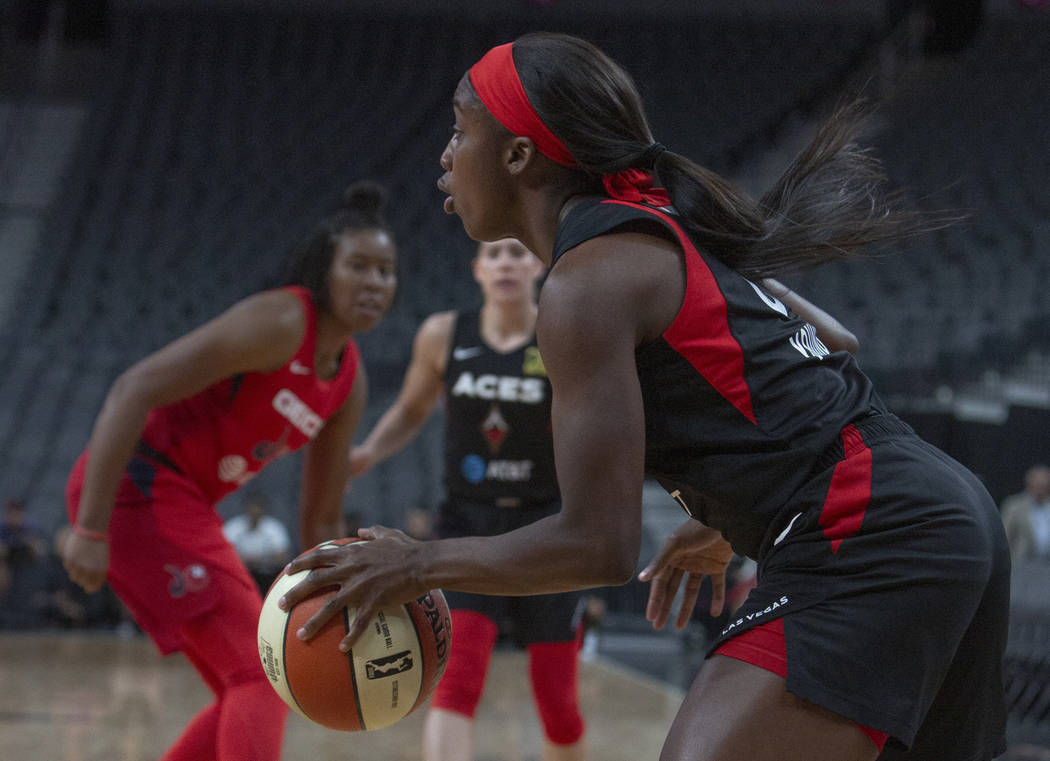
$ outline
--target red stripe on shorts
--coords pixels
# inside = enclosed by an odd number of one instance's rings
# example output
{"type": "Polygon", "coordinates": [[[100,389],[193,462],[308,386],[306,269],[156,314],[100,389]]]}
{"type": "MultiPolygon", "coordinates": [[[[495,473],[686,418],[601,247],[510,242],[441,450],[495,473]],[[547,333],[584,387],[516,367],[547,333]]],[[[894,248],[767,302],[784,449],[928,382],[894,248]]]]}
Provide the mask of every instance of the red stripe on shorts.
{"type": "Polygon", "coordinates": [[[843,540],[855,536],[860,530],[866,510],[870,501],[872,472],[872,454],[856,428],[851,424],[842,429],[841,435],[845,458],[834,467],[830,486],[818,521],[831,545],[833,553],[837,552],[843,540]]]}
{"type": "MultiPolygon", "coordinates": [[[[758,625],[736,636],[719,646],[714,653],[752,664],[778,675],[783,678],[787,679],[787,661],[783,619],[779,618],[769,622],[758,625]]],[[[889,738],[888,734],[854,722],[863,733],[867,735],[881,752],[889,738]]]]}

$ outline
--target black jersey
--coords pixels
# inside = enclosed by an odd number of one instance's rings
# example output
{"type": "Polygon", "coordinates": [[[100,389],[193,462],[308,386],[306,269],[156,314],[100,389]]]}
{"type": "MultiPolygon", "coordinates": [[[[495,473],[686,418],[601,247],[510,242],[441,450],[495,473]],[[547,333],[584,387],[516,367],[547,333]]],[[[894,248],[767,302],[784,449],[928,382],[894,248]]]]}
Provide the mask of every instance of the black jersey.
{"type": "Polygon", "coordinates": [[[805,483],[821,457],[848,422],[883,408],[867,379],[848,352],[829,353],[811,326],[796,317],[779,301],[693,243],[673,210],[597,197],[574,206],[560,226],[553,253],[553,266],[562,254],[585,241],[627,226],[674,239],[684,251],[687,289],[678,315],[661,337],[636,349],[636,362],[644,401],[647,474],[663,485],[693,516],[722,532],[738,553],[759,558],[788,518],[790,497],[805,483]]]}
{"type": "Polygon", "coordinates": [[[490,348],[481,337],[479,310],[457,314],[445,376],[446,433],[445,450],[445,482],[450,497],[469,501],[505,506],[549,504],[559,499],[554,463],[551,424],[551,388],[533,335],[524,346],[503,354],[490,348]]]}

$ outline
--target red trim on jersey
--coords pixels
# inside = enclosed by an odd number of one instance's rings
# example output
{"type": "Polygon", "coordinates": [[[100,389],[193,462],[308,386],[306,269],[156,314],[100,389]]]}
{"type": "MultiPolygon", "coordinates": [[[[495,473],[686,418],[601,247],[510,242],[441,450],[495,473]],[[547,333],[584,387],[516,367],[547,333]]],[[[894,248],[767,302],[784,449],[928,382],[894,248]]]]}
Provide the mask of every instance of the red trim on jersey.
{"type": "Polygon", "coordinates": [[[680,312],[662,336],[682,356],[735,408],[752,423],[756,423],[750,392],[746,382],[743,350],[729,328],[727,302],[712,272],[684,231],[669,215],[650,207],[616,200],[607,200],[602,203],[619,204],[649,212],[667,224],[673,230],[684,250],[687,275],[686,293],[680,312]]]}
{"type": "MultiPolygon", "coordinates": [[[[783,619],[779,618],[772,621],[758,625],[736,636],[719,646],[713,653],[733,658],[757,666],[787,679],[787,667],[786,642],[783,619]]],[[[870,738],[877,748],[881,752],[889,738],[888,734],[863,725],[858,722],[854,722],[863,733],[870,738]]]]}
{"type": "Polygon", "coordinates": [[[858,430],[851,424],[843,428],[841,434],[845,458],[835,466],[828,492],[820,516],[819,523],[831,545],[833,553],[837,552],[842,541],[859,533],[870,498],[872,475],[872,452],[865,444],[858,430]]]}

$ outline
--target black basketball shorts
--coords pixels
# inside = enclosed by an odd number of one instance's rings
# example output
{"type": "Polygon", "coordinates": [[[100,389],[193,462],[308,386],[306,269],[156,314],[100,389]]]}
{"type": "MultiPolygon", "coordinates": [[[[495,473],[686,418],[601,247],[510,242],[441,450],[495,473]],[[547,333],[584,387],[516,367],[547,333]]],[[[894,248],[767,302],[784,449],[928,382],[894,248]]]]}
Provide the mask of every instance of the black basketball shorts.
{"type": "Polygon", "coordinates": [[[853,721],[891,735],[880,759],[971,761],[990,759],[1006,750],[1002,663],[1007,633],[1010,573],[1009,551],[996,505],[976,476],[914,433],[893,415],[877,415],[844,428],[836,456],[796,494],[783,526],[772,527],[770,543],[759,562],[758,584],[708,651],[754,626],[782,616],[787,658],[787,690],[853,721]]]}
{"type": "MultiPolygon", "coordinates": [[[[493,619],[504,633],[521,647],[536,643],[567,642],[575,640],[578,634],[583,592],[579,591],[529,596],[492,596],[446,590],[445,596],[450,608],[472,610],[493,619]]],[[[561,508],[558,503],[535,506],[500,507],[451,499],[442,504],[438,520],[437,533],[440,538],[453,538],[467,536],[490,536],[505,533],[557,512],[561,508]]]]}

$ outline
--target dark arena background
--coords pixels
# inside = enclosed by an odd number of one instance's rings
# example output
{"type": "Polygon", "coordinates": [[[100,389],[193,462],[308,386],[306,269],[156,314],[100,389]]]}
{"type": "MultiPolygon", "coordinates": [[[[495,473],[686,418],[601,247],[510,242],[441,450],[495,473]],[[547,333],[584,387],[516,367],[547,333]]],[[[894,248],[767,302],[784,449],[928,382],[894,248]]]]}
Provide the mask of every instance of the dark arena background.
{"type": "MultiPolygon", "coordinates": [[[[68,589],[50,543],[65,522],[63,486],[112,381],[128,365],[276,279],[293,246],[356,179],[385,183],[399,246],[399,294],[382,325],[359,340],[371,384],[363,434],[395,397],[420,320],[434,311],[474,305],[478,294],[469,269],[474,244],[442,209],[438,161],[452,125],[451,95],[459,77],[487,48],[533,30],[565,31],[591,39],[628,68],[643,94],[657,139],[758,193],[766,188],[834,105],[860,93],[878,107],[867,140],[887,169],[890,184],[920,208],[958,212],[964,221],[853,264],[828,266],[788,281],[841,320],[860,339],[859,361],[892,409],[930,440],[978,473],[998,502],[1022,490],[1028,468],[1050,459],[1050,4],[1037,0],[385,0],[0,0],[0,500],[22,500],[26,518],[43,541],[30,560],[5,557],[0,620],[0,757],[48,761],[156,759],[205,698],[188,665],[177,659],[160,660],[111,598],[80,599],[68,589]]],[[[686,632],[653,632],[644,619],[645,585],[597,591],[580,680],[594,759],[655,759],[678,700],[693,678],[712,622],[699,614],[686,632]]],[[[1050,563],[1018,562],[1015,573],[1006,687],[1010,711],[1010,759],[1050,759],[1050,563]]],[[[441,496],[441,420],[438,412],[409,448],[354,482],[344,501],[350,521],[403,527],[410,512],[435,508],[441,496]]],[[[539,759],[539,733],[509,644],[488,688],[496,704],[478,716],[479,760],[539,759]]],[[[350,744],[292,717],[285,758],[416,758],[420,738],[417,717],[350,744]]],[[[299,457],[278,461],[243,491],[261,492],[295,538],[299,457]]],[[[641,563],[648,560],[680,518],[674,503],[656,488],[647,491],[641,563]]],[[[243,493],[218,506],[224,518],[241,512],[243,493]]]]}

